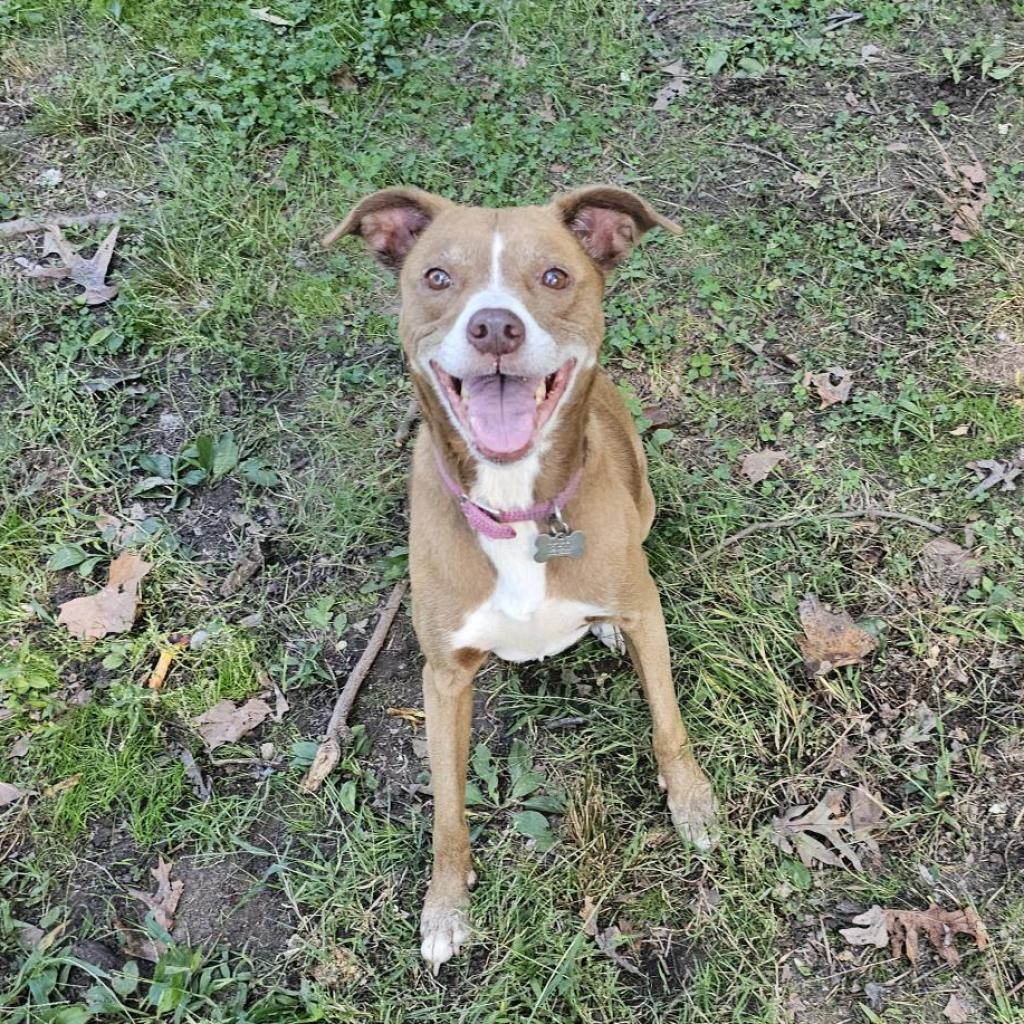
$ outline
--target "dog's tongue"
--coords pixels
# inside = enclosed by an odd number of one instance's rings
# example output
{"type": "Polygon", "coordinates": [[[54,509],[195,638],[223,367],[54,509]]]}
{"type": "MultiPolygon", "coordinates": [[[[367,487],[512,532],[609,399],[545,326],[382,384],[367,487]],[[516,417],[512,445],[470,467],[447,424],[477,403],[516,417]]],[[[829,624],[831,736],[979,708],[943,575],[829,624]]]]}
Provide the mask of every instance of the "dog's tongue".
{"type": "Polygon", "coordinates": [[[495,454],[512,454],[526,447],[532,439],[536,415],[535,393],[541,378],[505,376],[501,373],[465,379],[464,390],[468,406],[469,424],[475,439],[482,449],[495,454]]]}

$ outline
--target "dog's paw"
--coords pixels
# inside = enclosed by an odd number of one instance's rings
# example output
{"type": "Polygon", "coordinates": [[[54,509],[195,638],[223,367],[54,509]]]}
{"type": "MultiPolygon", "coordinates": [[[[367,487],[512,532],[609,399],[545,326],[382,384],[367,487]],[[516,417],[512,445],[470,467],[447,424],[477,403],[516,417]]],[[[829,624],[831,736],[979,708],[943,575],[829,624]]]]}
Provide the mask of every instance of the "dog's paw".
{"type": "Polygon", "coordinates": [[[424,907],[421,919],[421,956],[430,965],[435,977],[442,965],[460,952],[462,945],[470,938],[470,930],[466,914],[463,910],[451,908],[434,908],[424,907]]]}
{"type": "Polygon", "coordinates": [[[623,633],[618,626],[608,622],[598,622],[591,625],[591,632],[596,638],[613,652],[621,656],[625,655],[627,650],[623,633]]]}
{"type": "Polygon", "coordinates": [[[667,792],[667,801],[672,820],[683,839],[702,851],[710,850],[717,844],[718,838],[717,818],[718,808],[711,786],[707,779],[703,778],[668,787],[663,776],[659,776],[659,786],[667,792]]]}

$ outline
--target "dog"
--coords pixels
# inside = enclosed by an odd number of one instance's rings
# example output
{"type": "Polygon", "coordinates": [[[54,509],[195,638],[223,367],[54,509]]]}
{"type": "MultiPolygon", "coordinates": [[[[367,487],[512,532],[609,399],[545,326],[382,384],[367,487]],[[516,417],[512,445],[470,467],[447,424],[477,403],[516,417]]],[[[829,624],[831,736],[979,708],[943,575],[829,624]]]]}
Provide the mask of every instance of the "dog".
{"type": "Polygon", "coordinates": [[[547,205],[498,208],[466,207],[414,187],[390,187],[363,198],[323,240],[325,245],[358,234],[382,264],[398,272],[401,296],[399,333],[422,416],[411,465],[409,553],[413,625],[424,657],[423,694],[434,799],[433,868],[421,915],[421,954],[435,973],[469,940],[468,895],[475,882],[464,803],[474,676],[491,654],[514,663],[544,658],[566,649],[589,631],[630,653],[651,711],[658,778],[675,825],[698,848],[713,842],[716,807],[711,785],[694,758],[677,702],[660,599],[642,547],[656,513],[643,448],[623,399],[598,362],[604,331],[602,300],[607,276],[648,230],[658,227],[677,234],[681,229],[635,194],[612,186],[588,186],[557,196],[547,205]]]}

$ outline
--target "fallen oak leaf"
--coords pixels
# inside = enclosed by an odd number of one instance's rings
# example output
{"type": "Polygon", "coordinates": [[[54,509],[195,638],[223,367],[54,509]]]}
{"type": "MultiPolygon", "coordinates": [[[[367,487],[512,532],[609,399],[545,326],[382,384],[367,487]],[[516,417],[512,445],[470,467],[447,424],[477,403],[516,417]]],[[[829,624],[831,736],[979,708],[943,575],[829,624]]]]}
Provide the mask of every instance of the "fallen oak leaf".
{"type": "MultiPolygon", "coordinates": [[[[152,894],[136,889],[127,889],[128,893],[145,904],[152,913],[154,922],[168,934],[174,927],[174,918],[185,884],[180,880],[171,880],[170,876],[172,864],[159,856],[157,866],[150,871],[157,884],[156,891],[152,894]]],[[[125,948],[130,954],[156,963],[168,948],[162,940],[147,938],[138,941],[131,934],[125,944],[125,948]]],[[[121,922],[115,919],[115,927],[124,933],[129,933],[129,929],[121,922]]]]}
{"type": "Polygon", "coordinates": [[[919,955],[920,931],[924,933],[940,957],[951,966],[957,966],[961,958],[955,944],[956,935],[963,934],[974,939],[977,949],[984,950],[988,944],[987,931],[972,907],[963,910],[947,911],[933,904],[925,911],[883,909],[876,905],[853,919],[852,924],[859,927],[840,929],[840,933],[851,945],[873,945],[882,949],[888,941],[893,958],[905,955],[912,964],[916,964],[919,955]]]}
{"type": "Polygon", "coordinates": [[[44,253],[58,253],[62,264],[46,266],[35,264],[20,258],[16,260],[29,276],[37,278],[59,279],[69,278],[84,289],[81,298],[85,305],[100,305],[113,299],[118,293],[118,286],[106,284],[106,275],[120,228],[115,225],[97,249],[92,258],[87,260],[79,255],[77,251],[64,237],[59,226],[51,225],[44,236],[44,253]]]}
{"type": "Polygon", "coordinates": [[[227,743],[234,742],[255,729],[267,719],[272,713],[270,706],[263,699],[253,698],[240,707],[227,699],[222,700],[193,720],[192,724],[211,751],[227,743]]]}
{"type": "Polygon", "coordinates": [[[875,905],[868,910],[852,918],[852,927],[838,930],[850,945],[861,946],[873,945],[877,948],[885,948],[889,942],[888,919],[885,911],[879,906],[875,905]]]}
{"type": "Polygon", "coordinates": [[[66,625],[71,634],[82,639],[99,639],[110,633],[121,633],[130,630],[136,617],[141,580],[153,566],[131,551],[124,551],[113,560],[110,566],[107,585],[97,593],[73,599],[61,604],[58,622],[66,625]]]}
{"type": "Polygon", "coordinates": [[[775,449],[765,449],[753,452],[744,456],[741,466],[741,473],[746,476],[753,483],[758,483],[766,479],[776,466],[787,458],[786,453],[775,449]]]}
{"type": "Polygon", "coordinates": [[[615,924],[604,930],[598,928],[597,919],[599,908],[593,901],[590,896],[586,894],[579,915],[583,921],[582,930],[588,936],[594,939],[599,949],[622,969],[633,974],[642,975],[641,971],[633,964],[619,953],[617,947],[623,934],[615,924]]]}
{"type": "Polygon", "coordinates": [[[825,409],[835,404],[844,403],[849,399],[853,381],[852,371],[839,367],[832,367],[817,373],[807,372],[803,377],[803,387],[813,386],[821,399],[820,409],[825,409]]]}
{"type": "Polygon", "coordinates": [[[1024,450],[1020,450],[1015,457],[1008,461],[1004,462],[996,460],[979,460],[967,464],[967,468],[971,470],[982,480],[967,496],[973,499],[993,488],[997,484],[1002,484],[1001,491],[1014,491],[1016,486],[1015,481],[1024,470],[1024,450]]]}
{"type": "Polygon", "coordinates": [[[877,640],[856,625],[851,617],[845,612],[838,615],[830,613],[821,603],[817,596],[808,594],[799,605],[799,615],[806,637],[797,639],[808,671],[815,676],[823,675],[835,668],[862,663],[863,659],[877,647],[877,640]]]}
{"type": "Polygon", "coordinates": [[[860,858],[850,842],[856,837],[849,818],[843,811],[843,790],[834,787],[813,807],[806,804],[792,807],[772,819],[770,838],[784,853],[797,856],[806,867],[813,867],[817,864],[840,867],[852,867],[858,871],[862,870],[860,858]]]}

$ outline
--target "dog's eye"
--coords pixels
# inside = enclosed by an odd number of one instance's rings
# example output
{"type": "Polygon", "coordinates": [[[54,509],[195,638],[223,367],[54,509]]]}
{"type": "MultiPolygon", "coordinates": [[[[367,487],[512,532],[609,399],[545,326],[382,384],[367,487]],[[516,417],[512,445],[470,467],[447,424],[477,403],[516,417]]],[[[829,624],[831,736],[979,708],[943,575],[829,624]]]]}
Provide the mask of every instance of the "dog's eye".
{"type": "Polygon", "coordinates": [[[433,290],[437,291],[447,289],[452,283],[451,276],[444,270],[440,268],[432,268],[427,270],[424,276],[428,287],[433,290]]]}
{"type": "Polygon", "coordinates": [[[563,270],[554,266],[545,271],[541,279],[543,285],[551,289],[560,290],[566,287],[569,282],[569,275],[563,270]]]}

